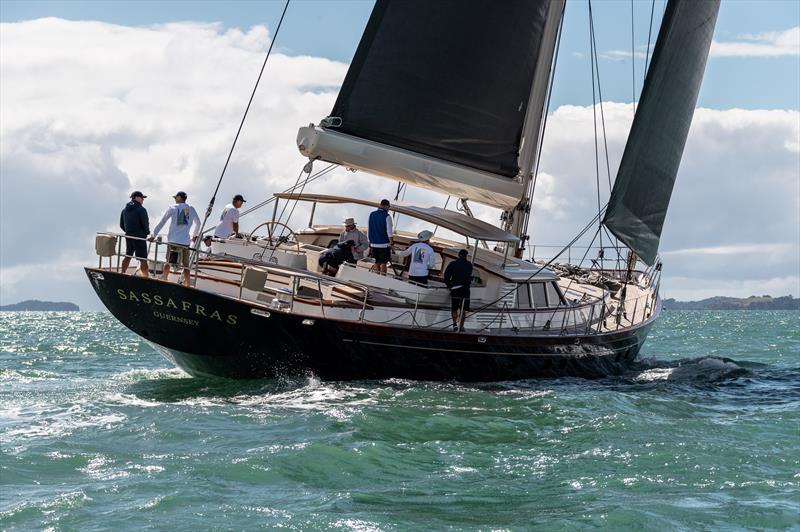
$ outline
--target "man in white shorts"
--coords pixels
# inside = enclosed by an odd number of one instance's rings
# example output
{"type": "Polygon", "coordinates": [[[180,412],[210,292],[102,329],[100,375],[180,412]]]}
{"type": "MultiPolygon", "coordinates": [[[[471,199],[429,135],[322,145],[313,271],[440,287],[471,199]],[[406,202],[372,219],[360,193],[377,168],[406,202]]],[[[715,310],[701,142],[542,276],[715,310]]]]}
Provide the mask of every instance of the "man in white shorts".
{"type": "Polygon", "coordinates": [[[190,260],[190,244],[197,239],[201,221],[195,209],[186,202],[187,194],[180,190],[174,197],[175,204],[167,208],[162,217],[154,229],[150,240],[154,239],[166,223],[170,222],[168,234],[167,261],[163,269],[162,280],[168,280],[171,266],[183,267],[183,285],[188,287],[190,278],[189,272],[190,260]]]}

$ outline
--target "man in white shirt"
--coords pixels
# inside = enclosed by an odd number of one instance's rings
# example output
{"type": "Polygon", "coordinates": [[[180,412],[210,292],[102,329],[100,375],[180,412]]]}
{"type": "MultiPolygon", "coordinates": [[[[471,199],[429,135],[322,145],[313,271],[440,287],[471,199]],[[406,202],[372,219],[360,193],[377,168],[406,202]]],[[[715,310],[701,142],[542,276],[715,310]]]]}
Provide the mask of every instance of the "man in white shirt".
{"type": "Polygon", "coordinates": [[[176,203],[167,209],[153,231],[151,240],[155,238],[166,223],[170,221],[168,233],[167,261],[164,267],[162,279],[168,280],[171,267],[173,264],[176,268],[180,265],[183,269],[183,285],[189,287],[190,244],[197,239],[201,221],[195,209],[186,202],[187,194],[180,190],[174,197],[176,203]],[[190,229],[193,233],[190,239],[190,229]]]}
{"type": "Polygon", "coordinates": [[[233,197],[232,202],[224,207],[220,217],[220,221],[215,230],[214,235],[217,238],[226,239],[233,234],[237,238],[243,238],[239,232],[239,222],[240,212],[239,210],[246,201],[242,195],[238,194],[233,197]]]}
{"type": "Polygon", "coordinates": [[[360,230],[356,226],[355,220],[352,218],[347,218],[343,221],[345,228],[339,237],[338,242],[346,242],[351,239],[355,244],[355,247],[353,251],[353,255],[356,260],[360,260],[364,256],[364,252],[369,248],[369,242],[366,235],[360,230]]]}
{"type": "Polygon", "coordinates": [[[411,256],[411,262],[409,268],[409,280],[424,285],[428,285],[429,269],[435,268],[436,260],[434,251],[428,243],[434,234],[430,231],[424,230],[418,234],[418,242],[410,246],[405,250],[398,253],[399,257],[411,256]]]}
{"type": "Polygon", "coordinates": [[[199,254],[200,258],[206,259],[211,258],[213,252],[212,250],[213,240],[211,235],[205,235],[202,241],[199,254]]]}

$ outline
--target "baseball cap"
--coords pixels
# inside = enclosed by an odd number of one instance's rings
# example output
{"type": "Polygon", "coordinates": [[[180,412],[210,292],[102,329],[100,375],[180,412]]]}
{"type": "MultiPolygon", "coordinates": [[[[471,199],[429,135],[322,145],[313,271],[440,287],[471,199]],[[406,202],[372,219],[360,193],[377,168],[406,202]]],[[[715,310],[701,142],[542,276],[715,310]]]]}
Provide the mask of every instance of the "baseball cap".
{"type": "Polygon", "coordinates": [[[138,191],[134,191],[130,196],[131,199],[138,197],[147,198],[147,196],[142,193],[143,192],[136,190],[138,191]]]}
{"type": "Polygon", "coordinates": [[[247,202],[246,201],[241,194],[238,194],[234,196],[232,201],[236,201],[238,200],[243,202],[247,202]]]}
{"type": "Polygon", "coordinates": [[[389,206],[390,204],[389,200],[387,199],[382,199],[380,203],[381,206],[389,206]]]}
{"type": "Polygon", "coordinates": [[[184,199],[186,199],[188,197],[186,193],[183,191],[179,191],[172,197],[181,197],[184,199]]]}

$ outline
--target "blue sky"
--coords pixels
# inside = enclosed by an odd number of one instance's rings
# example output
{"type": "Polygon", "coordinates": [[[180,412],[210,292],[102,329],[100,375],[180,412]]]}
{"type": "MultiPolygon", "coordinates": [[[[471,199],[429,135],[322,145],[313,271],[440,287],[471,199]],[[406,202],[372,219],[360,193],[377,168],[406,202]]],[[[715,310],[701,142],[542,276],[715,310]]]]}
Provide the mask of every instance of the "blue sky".
{"type": "MultiPolygon", "coordinates": [[[[32,298],[72,300],[86,309],[102,309],[83,275],[82,266],[96,263],[92,242],[96,231],[113,231],[130,190],[145,190],[150,218],[157,219],[176,190],[186,190],[201,213],[218,177],[283,6],[283,1],[0,1],[0,304],[32,298]],[[46,246],[30,246],[45,234],[52,235],[46,246]]],[[[800,1],[723,1],[702,89],[661,240],[665,297],[696,299],[713,295],[800,294],[800,1]]],[[[224,198],[240,192],[255,202],[291,185],[304,162],[295,145],[296,129],[328,114],[374,4],[368,0],[293,0],[220,192],[224,198]]],[[[588,46],[588,3],[584,0],[568,0],[532,223],[533,240],[541,247],[568,242],[592,215],[595,194],[593,114],[588,46]]],[[[631,0],[593,0],[612,175],[621,156],[632,117],[631,0]]],[[[340,169],[314,185],[312,192],[393,197],[396,182],[340,169]]],[[[651,1],[633,2],[636,95],[641,89],[651,1]]],[[[444,203],[445,198],[417,191],[405,199],[427,205],[444,203]]],[[[343,213],[318,209],[319,223],[338,223],[343,213]]],[[[498,213],[473,204],[476,215],[494,224],[498,213]]],[[[242,224],[245,232],[270,215],[257,212],[242,224]]],[[[654,32],[665,4],[656,0],[654,32]]],[[[300,205],[293,225],[308,217],[300,205]]],[[[357,210],[346,215],[364,218],[357,210]]]]}
{"type": "MultiPolygon", "coordinates": [[[[284,1],[234,0],[227,1],[157,0],[97,0],[71,1],[1,0],[0,5],[0,21],[11,22],[46,17],[59,17],[71,20],[95,20],[130,26],[139,26],[182,21],[221,22],[225,27],[246,29],[257,24],[273,29],[283,8],[284,1]]],[[[800,61],[796,55],[775,57],[719,57],[709,62],[698,106],[716,108],[773,109],[800,109],[800,94],[797,89],[800,78],[800,61]]],[[[277,49],[291,55],[311,55],[349,63],[373,6],[372,0],[292,0],[276,44],[277,49]]],[[[585,1],[568,0],[556,87],[553,98],[554,105],[568,104],[585,105],[591,103],[591,92],[585,89],[591,81],[588,69],[588,12],[585,1]]],[[[800,0],[723,0],[715,33],[715,40],[723,42],[741,42],[744,36],[783,30],[800,25],[800,0]]],[[[636,51],[646,50],[652,1],[644,0],[595,0],[593,6],[599,51],[631,51],[631,12],[633,8],[635,44],[636,51]]],[[[632,87],[630,58],[608,59],[601,64],[604,98],[613,101],[630,101],[632,87]]],[[[655,0],[652,41],[666,2],[655,0]]],[[[636,60],[636,91],[641,90],[644,59],[636,60]]]]}

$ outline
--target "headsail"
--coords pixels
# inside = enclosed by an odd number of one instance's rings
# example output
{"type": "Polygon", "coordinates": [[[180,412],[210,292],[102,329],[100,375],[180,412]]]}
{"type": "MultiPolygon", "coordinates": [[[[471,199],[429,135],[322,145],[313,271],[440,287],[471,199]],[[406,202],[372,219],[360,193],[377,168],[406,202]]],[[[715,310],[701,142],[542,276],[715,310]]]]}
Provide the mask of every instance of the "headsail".
{"type": "Polygon", "coordinates": [[[564,0],[435,0],[377,1],[329,119],[319,128],[302,128],[297,138],[303,155],[327,160],[498,207],[511,208],[519,202],[525,192],[520,174],[536,147],[559,22],[563,11],[564,0]]]}
{"type": "Polygon", "coordinates": [[[604,225],[649,265],[655,261],[664,220],[691,122],[704,72],[719,7],[719,0],[670,0],[665,13],[650,66],[604,219],[604,225]]]}

